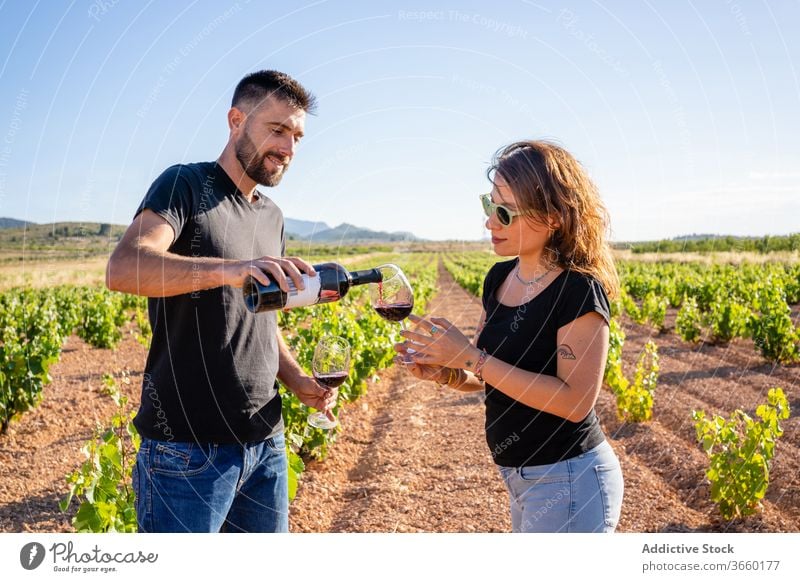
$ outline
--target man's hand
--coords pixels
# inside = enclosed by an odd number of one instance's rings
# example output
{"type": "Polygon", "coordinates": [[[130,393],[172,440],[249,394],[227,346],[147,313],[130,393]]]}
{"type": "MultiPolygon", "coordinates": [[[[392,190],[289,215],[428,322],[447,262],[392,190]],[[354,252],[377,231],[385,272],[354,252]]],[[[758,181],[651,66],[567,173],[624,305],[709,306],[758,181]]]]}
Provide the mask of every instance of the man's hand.
{"type": "Polygon", "coordinates": [[[321,387],[313,377],[302,375],[292,386],[286,385],[298,398],[303,404],[321,411],[325,412],[330,420],[335,420],[331,410],[335,406],[338,395],[338,388],[329,389],[321,387]]]}
{"type": "Polygon", "coordinates": [[[226,266],[226,284],[239,288],[243,286],[247,276],[251,276],[264,285],[269,285],[270,281],[268,274],[273,278],[284,292],[289,292],[287,276],[292,280],[296,288],[301,290],[305,287],[302,282],[302,272],[315,277],[316,272],[311,264],[297,257],[278,257],[264,256],[250,261],[239,261],[226,266]]]}

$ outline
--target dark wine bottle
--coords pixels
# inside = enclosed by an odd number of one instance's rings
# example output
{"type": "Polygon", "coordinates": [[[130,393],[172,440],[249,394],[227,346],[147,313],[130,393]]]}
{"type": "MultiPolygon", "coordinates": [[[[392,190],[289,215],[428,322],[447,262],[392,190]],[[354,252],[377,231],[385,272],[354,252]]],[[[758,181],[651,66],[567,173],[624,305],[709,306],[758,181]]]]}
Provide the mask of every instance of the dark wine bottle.
{"type": "Polygon", "coordinates": [[[247,277],[243,286],[243,294],[246,306],[252,312],[258,312],[307,306],[337,301],[346,295],[352,286],[370,283],[378,283],[382,281],[382,275],[379,269],[373,269],[350,272],[338,263],[332,262],[314,265],[316,276],[310,277],[306,274],[302,275],[305,287],[303,290],[296,289],[291,279],[287,278],[290,289],[288,293],[281,290],[277,283],[271,280],[269,285],[264,285],[251,276],[247,277]]]}

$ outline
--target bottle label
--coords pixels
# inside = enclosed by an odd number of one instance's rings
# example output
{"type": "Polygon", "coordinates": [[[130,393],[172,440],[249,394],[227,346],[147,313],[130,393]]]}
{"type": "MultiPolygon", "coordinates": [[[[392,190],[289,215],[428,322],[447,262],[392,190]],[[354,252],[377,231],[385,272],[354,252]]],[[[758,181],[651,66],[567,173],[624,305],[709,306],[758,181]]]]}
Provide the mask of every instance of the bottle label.
{"type": "Polygon", "coordinates": [[[305,285],[305,290],[298,290],[291,279],[288,280],[289,291],[284,309],[307,306],[315,304],[319,301],[321,286],[321,281],[319,273],[314,277],[310,277],[306,274],[301,275],[305,285]]]}

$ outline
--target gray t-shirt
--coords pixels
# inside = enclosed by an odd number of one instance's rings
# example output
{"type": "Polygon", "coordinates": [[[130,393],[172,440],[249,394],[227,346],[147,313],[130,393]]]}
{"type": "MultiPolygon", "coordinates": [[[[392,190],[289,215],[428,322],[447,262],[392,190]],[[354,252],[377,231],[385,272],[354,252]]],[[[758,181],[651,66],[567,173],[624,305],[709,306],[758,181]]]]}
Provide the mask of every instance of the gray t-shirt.
{"type": "MultiPolygon", "coordinates": [[[[262,441],[282,432],[281,403],[276,384],[278,366],[277,319],[275,312],[253,314],[247,310],[240,289],[228,285],[171,297],[149,299],[149,314],[153,335],[144,373],[141,404],[133,423],[141,434],[153,440],[207,443],[238,443],[262,441]]],[[[246,199],[223,169],[213,162],[171,166],[155,180],[136,213],[148,208],[165,219],[177,234],[168,252],[190,257],[216,257],[245,260],[266,256],[282,256],[285,248],[282,213],[272,200],[262,195],[252,203],[246,199]]]]}

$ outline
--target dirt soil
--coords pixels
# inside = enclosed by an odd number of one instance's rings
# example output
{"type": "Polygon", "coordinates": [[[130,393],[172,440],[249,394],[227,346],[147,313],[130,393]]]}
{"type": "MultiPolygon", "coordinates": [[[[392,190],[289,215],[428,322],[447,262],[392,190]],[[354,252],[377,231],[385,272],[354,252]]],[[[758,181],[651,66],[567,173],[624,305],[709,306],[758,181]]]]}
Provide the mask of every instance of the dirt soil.
{"type": "MultiPolygon", "coordinates": [[[[605,431],[622,464],[626,489],[618,532],[734,531],[739,532],[800,532],[800,366],[778,366],[765,362],[750,341],[737,340],[726,346],[688,345],[672,332],[663,334],[623,319],[627,337],[623,356],[626,374],[632,377],[636,359],[648,338],[658,343],[661,368],[652,422],[633,425],[617,421],[613,395],[604,388],[596,406],[605,431]],[[792,417],[783,423],[785,433],[777,446],[763,513],[729,523],[719,517],[704,476],[707,458],[696,443],[690,411],[697,409],[726,416],[737,407],[752,413],[772,386],[782,386],[792,406],[792,417]]],[[[483,437],[483,406],[481,394],[462,394],[412,377],[399,367],[386,369],[365,396],[339,413],[342,430],[325,461],[310,461],[291,511],[291,530],[299,532],[501,532],[510,530],[506,493],[492,461],[483,437]]],[[[60,361],[50,370],[54,381],[45,388],[42,404],[11,425],[8,434],[0,436],[0,532],[71,532],[70,516],[59,512],[58,503],[66,494],[65,476],[84,461],[80,449],[89,438],[96,423],[104,423],[115,413],[112,400],[101,393],[103,372],[129,373],[131,383],[121,385],[134,404],[138,401],[146,350],[128,335],[116,351],[93,349],[74,336],[68,340],[60,361]]],[[[480,310],[480,301],[464,292],[442,268],[439,292],[428,312],[450,319],[468,334],[474,333],[480,310]]],[[[667,328],[674,324],[675,312],[668,313],[667,328]]]]}

